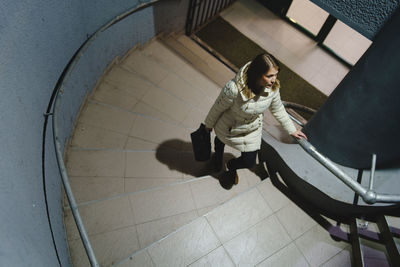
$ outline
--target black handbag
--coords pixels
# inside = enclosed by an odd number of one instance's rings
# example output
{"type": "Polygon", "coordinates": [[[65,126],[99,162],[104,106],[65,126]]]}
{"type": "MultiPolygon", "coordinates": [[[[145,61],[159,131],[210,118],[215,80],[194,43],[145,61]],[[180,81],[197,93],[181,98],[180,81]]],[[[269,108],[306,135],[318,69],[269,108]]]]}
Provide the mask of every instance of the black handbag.
{"type": "Polygon", "coordinates": [[[190,134],[191,138],[194,155],[196,161],[206,161],[210,159],[211,151],[211,149],[210,132],[207,132],[203,123],[201,123],[200,127],[194,132],[190,134]]]}

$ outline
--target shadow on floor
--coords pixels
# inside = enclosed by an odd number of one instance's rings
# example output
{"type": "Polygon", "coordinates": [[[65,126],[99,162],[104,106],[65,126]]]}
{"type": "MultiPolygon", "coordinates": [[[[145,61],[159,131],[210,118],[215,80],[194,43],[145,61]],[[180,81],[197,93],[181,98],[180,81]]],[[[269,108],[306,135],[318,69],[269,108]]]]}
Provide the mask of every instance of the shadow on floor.
{"type": "MultiPolygon", "coordinates": [[[[156,157],[158,161],[168,166],[172,170],[176,170],[185,174],[190,175],[196,177],[200,177],[204,176],[209,175],[217,179],[219,174],[212,171],[211,165],[209,161],[203,162],[195,161],[192,149],[192,143],[177,139],[172,139],[164,142],[160,144],[157,148],[156,153],[156,157]]],[[[262,165],[257,165],[249,170],[253,172],[263,180],[267,178],[268,174],[265,170],[262,165]]],[[[230,153],[224,153],[224,163],[228,162],[230,159],[234,158],[234,155],[230,153]]]]}

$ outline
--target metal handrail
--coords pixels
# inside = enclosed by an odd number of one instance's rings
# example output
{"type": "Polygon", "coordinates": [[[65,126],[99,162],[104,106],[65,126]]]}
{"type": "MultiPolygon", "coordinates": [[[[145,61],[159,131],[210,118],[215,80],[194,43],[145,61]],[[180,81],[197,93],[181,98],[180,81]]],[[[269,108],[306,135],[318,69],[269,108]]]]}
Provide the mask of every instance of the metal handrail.
{"type": "Polygon", "coordinates": [[[64,187],[72,213],[76,224],[85,249],[91,265],[96,267],[99,266],[89,239],[78,210],[76,202],[72,192],[63,158],[62,147],[58,132],[58,114],[65,85],[79,59],[94,40],[104,31],[111,26],[130,15],[155,3],[161,0],[153,0],[146,3],[141,3],[135,7],[115,17],[96,31],[78,50],[66,68],[65,76],[62,78],[60,87],[56,89],[56,94],[52,112],[53,138],[58,166],[64,187]]]}
{"type": "Polygon", "coordinates": [[[364,201],[369,204],[379,203],[400,203],[400,195],[392,194],[388,194],[376,193],[373,189],[373,179],[375,168],[376,155],[373,155],[370,183],[368,190],[353,179],[328,158],[317,151],[317,149],[313,146],[307,140],[303,139],[296,139],[296,140],[304,150],[319,162],[325,167],[333,174],[336,176],[356,193],[363,198],[364,201]]]}
{"type": "MultiPolygon", "coordinates": [[[[349,187],[357,194],[362,197],[365,202],[369,204],[373,204],[378,202],[383,203],[400,203],[400,195],[394,194],[387,194],[377,193],[373,190],[374,178],[376,163],[376,154],[372,154],[371,172],[368,190],[360,184],[353,179],[328,158],[322,154],[310,143],[305,139],[301,138],[301,139],[294,138],[300,145],[304,150],[319,162],[333,174],[349,187]]],[[[316,110],[310,108],[299,104],[285,101],[281,101],[286,108],[291,108],[296,109],[312,114],[316,112],[316,110]]],[[[289,114],[289,117],[298,124],[303,127],[304,125],[298,120],[289,114]]]]}

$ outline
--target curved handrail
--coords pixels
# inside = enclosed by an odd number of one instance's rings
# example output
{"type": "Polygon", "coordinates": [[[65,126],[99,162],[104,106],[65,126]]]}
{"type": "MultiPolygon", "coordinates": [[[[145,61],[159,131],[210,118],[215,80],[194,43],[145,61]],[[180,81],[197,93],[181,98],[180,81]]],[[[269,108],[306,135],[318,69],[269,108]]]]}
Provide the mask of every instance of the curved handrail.
{"type": "Polygon", "coordinates": [[[70,207],[82,241],[90,262],[91,266],[99,266],[80,215],[77,206],[75,199],[73,195],[65,165],[63,159],[61,142],[60,141],[58,132],[58,114],[65,85],[79,59],[90,45],[100,34],[111,26],[120,21],[128,16],[153,4],[161,0],[152,0],[145,3],[141,3],[135,7],[117,16],[101,27],[91,36],[84,43],[75,54],[67,66],[65,71],[58,83],[59,86],[55,88],[56,92],[51,99],[49,104],[50,106],[54,99],[53,112],[46,115],[52,115],[53,133],[53,138],[58,166],[64,187],[69,203],[70,207]]]}
{"type": "MultiPolygon", "coordinates": [[[[303,139],[296,139],[296,140],[304,150],[319,162],[325,167],[333,174],[336,176],[356,193],[363,198],[364,201],[369,204],[373,204],[378,202],[385,203],[400,203],[400,195],[392,194],[388,194],[376,193],[373,189],[373,173],[375,169],[374,166],[374,160],[373,160],[371,173],[370,184],[368,189],[365,188],[353,179],[328,158],[317,151],[317,149],[313,146],[307,140],[303,139]]],[[[372,158],[376,158],[376,156],[372,158]]]]}
{"type": "MultiPolygon", "coordinates": [[[[376,193],[373,189],[374,175],[375,171],[376,159],[376,155],[374,154],[372,155],[371,172],[369,185],[368,189],[365,188],[353,179],[328,158],[319,152],[311,143],[304,139],[300,139],[294,138],[300,145],[304,150],[319,162],[333,174],[337,177],[357,194],[362,197],[365,202],[369,204],[373,204],[378,202],[383,203],[400,203],[400,195],[392,194],[388,194],[376,193]]],[[[286,108],[291,108],[296,109],[312,114],[316,112],[314,109],[295,103],[285,101],[281,101],[286,108]]],[[[294,121],[301,126],[305,126],[301,122],[289,114],[289,117],[294,121]]]]}

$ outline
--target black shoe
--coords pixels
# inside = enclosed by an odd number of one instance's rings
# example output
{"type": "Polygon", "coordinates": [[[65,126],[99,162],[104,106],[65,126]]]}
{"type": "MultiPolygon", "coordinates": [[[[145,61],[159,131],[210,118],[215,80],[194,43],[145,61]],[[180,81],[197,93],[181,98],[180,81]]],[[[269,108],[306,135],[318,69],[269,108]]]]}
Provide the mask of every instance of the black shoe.
{"type": "Polygon", "coordinates": [[[219,182],[220,184],[224,189],[229,190],[233,187],[231,186],[238,184],[238,176],[236,170],[230,170],[223,172],[219,177],[219,182]]]}

